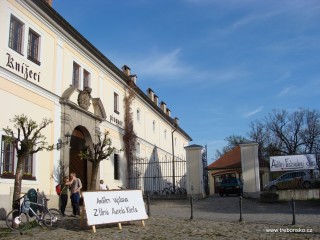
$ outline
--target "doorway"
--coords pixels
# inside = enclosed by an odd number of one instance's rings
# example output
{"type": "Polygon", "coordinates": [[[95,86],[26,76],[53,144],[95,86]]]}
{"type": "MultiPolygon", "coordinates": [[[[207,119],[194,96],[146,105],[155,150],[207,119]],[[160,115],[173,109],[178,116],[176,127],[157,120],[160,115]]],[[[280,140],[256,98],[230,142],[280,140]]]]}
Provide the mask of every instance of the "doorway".
{"type": "Polygon", "coordinates": [[[88,184],[87,167],[88,167],[87,160],[83,159],[79,156],[80,152],[85,150],[86,148],[86,140],[84,132],[80,127],[76,127],[73,132],[71,138],[70,143],[69,160],[70,158],[69,167],[69,171],[71,172],[75,172],[77,176],[81,180],[83,187],[82,185],[82,190],[86,192],[88,184]]]}

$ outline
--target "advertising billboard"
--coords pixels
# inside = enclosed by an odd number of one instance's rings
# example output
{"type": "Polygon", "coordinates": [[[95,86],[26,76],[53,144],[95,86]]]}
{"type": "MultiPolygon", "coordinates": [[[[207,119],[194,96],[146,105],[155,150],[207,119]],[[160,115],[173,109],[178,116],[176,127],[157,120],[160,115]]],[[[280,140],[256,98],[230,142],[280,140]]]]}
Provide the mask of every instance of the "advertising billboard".
{"type": "Polygon", "coordinates": [[[317,168],[316,157],[314,154],[306,154],[302,155],[298,155],[278,156],[271,156],[270,159],[270,170],[271,172],[276,171],[281,171],[300,170],[315,169],[317,168]]]}

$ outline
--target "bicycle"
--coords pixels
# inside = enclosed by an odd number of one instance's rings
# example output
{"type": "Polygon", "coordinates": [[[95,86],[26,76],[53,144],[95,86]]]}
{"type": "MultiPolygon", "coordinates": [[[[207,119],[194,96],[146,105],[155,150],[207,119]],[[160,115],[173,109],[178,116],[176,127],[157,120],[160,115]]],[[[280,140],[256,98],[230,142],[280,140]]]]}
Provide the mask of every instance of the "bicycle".
{"type": "Polygon", "coordinates": [[[9,229],[16,231],[23,231],[28,227],[30,215],[35,217],[37,222],[40,226],[43,224],[48,228],[53,230],[57,228],[61,225],[63,218],[61,213],[58,209],[52,208],[48,209],[45,204],[50,200],[42,196],[42,203],[35,203],[30,201],[26,194],[24,196],[17,200],[16,201],[23,199],[23,201],[19,209],[15,209],[9,212],[6,217],[6,224],[9,229]],[[36,210],[35,210],[30,206],[36,206],[36,210]],[[39,210],[40,214],[36,212],[39,210]]]}
{"type": "Polygon", "coordinates": [[[175,187],[175,191],[173,188],[173,187],[172,183],[168,182],[167,183],[168,187],[166,187],[162,190],[162,194],[165,195],[172,194],[183,195],[187,194],[187,192],[185,188],[180,187],[180,185],[178,181],[177,182],[177,183],[175,187]]]}

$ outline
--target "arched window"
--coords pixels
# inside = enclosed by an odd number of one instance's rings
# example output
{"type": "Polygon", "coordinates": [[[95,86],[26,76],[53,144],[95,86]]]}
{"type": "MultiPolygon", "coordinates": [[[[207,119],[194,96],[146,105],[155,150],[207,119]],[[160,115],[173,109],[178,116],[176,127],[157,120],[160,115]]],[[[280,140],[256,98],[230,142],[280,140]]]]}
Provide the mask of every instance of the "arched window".
{"type": "Polygon", "coordinates": [[[166,141],[167,135],[167,130],[165,128],[164,133],[164,138],[166,141]]]}
{"type": "Polygon", "coordinates": [[[137,157],[140,157],[140,144],[141,143],[137,142],[136,147],[136,153],[137,157]]]}
{"type": "Polygon", "coordinates": [[[154,133],[156,129],[156,123],[157,122],[153,121],[153,129],[154,133]]]}
{"type": "Polygon", "coordinates": [[[140,113],[140,109],[137,109],[137,121],[140,121],[140,116],[141,118],[140,113]]]}

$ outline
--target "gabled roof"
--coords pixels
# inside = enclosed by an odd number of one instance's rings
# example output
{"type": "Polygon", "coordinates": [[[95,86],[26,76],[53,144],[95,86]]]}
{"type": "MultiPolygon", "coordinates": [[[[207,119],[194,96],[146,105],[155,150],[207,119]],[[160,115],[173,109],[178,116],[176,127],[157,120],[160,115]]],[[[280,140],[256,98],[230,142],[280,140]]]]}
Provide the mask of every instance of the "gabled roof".
{"type": "Polygon", "coordinates": [[[226,153],[221,157],[207,167],[208,170],[223,169],[237,168],[241,168],[241,153],[240,146],[238,146],[226,153]]]}

